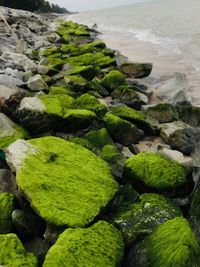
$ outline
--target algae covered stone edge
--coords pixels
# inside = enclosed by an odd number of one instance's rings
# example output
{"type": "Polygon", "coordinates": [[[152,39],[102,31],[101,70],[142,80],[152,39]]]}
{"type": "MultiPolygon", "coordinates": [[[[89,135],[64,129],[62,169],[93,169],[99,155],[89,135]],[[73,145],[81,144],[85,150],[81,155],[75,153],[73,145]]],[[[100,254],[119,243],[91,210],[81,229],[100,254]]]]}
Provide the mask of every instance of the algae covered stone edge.
{"type": "Polygon", "coordinates": [[[19,188],[30,202],[34,210],[49,224],[57,226],[78,227],[83,227],[91,223],[94,219],[115,195],[118,190],[119,186],[112,176],[110,167],[107,163],[90,151],[79,145],[54,137],[44,137],[25,141],[17,141],[8,148],[6,153],[8,162],[13,166],[17,168],[17,172],[16,177],[19,188]],[[21,155],[18,151],[22,151],[21,155]]]}

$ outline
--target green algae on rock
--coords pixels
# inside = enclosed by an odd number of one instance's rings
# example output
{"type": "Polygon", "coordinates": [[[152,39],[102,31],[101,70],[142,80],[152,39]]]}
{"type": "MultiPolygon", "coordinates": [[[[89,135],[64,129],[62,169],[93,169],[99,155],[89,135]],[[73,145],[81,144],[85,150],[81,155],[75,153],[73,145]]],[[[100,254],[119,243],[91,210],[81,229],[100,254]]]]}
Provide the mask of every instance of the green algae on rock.
{"type": "Polygon", "coordinates": [[[188,172],[186,168],[182,165],[174,160],[172,160],[163,155],[156,153],[142,152],[137,155],[130,158],[126,161],[124,169],[124,177],[129,180],[130,184],[131,182],[135,188],[141,192],[154,192],[161,193],[174,196],[188,192],[188,186],[187,176],[188,172]]]}
{"type": "Polygon", "coordinates": [[[125,267],[186,267],[200,267],[200,247],[190,226],[186,219],[179,217],[175,218],[167,221],[157,227],[145,240],[141,242],[132,250],[130,252],[126,261],[125,267]]]}
{"type": "Polygon", "coordinates": [[[198,240],[199,243],[200,241],[200,189],[199,185],[198,185],[194,194],[193,195],[191,205],[189,210],[189,214],[188,219],[192,227],[193,228],[198,240]]]}
{"type": "Polygon", "coordinates": [[[37,267],[38,265],[37,259],[33,254],[29,253],[27,253],[21,242],[15,234],[7,234],[3,235],[0,235],[0,263],[2,266],[11,267],[20,267],[24,266],[29,267],[37,267]]]}
{"type": "Polygon", "coordinates": [[[120,69],[122,72],[130,77],[135,78],[143,78],[149,76],[152,70],[152,66],[153,67],[151,63],[145,63],[129,62],[125,62],[120,65],[120,69]]]}
{"type": "Polygon", "coordinates": [[[12,214],[14,207],[14,195],[10,193],[0,193],[0,234],[5,234],[10,232],[11,231],[12,221],[12,214]]]}
{"type": "Polygon", "coordinates": [[[90,151],[76,144],[71,143],[59,138],[53,137],[45,137],[43,138],[33,139],[27,142],[19,143],[15,143],[7,151],[7,159],[10,164],[19,163],[20,154],[17,148],[20,148],[23,158],[21,167],[18,166],[16,179],[20,189],[31,203],[34,210],[49,224],[57,226],[82,227],[92,222],[95,218],[114,196],[118,189],[118,185],[111,174],[111,168],[107,163],[90,151]]]}
{"type": "Polygon", "coordinates": [[[0,149],[5,148],[11,144],[12,143],[19,139],[29,139],[30,136],[29,135],[27,131],[20,126],[15,123],[8,118],[5,114],[1,113],[0,114],[0,149]]]}
{"type": "Polygon", "coordinates": [[[106,112],[107,111],[107,107],[103,104],[101,104],[97,98],[87,93],[82,95],[75,100],[74,107],[76,107],[80,109],[85,109],[90,110],[94,112],[99,116],[103,116],[106,112]]]}
{"type": "Polygon", "coordinates": [[[101,150],[106,145],[114,145],[114,144],[106,128],[101,128],[100,130],[92,131],[87,134],[84,138],[92,144],[96,148],[101,150]]]}
{"type": "Polygon", "coordinates": [[[116,70],[114,70],[110,71],[108,74],[107,73],[101,81],[101,85],[110,91],[112,91],[121,85],[124,85],[125,83],[125,77],[120,71],[116,70]]]}
{"type": "Polygon", "coordinates": [[[144,133],[140,130],[133,124],[128,121],[121,119],[121,118],[111,114],[107,113],[104,117],[103,120],[107,129],[111,135],[114,140],[115,141],[121,143],[125,145],[129,145],[133,143],[138,143],[138,141],[142,138],[143,134],[144,133]]]}
{"type": "Polygon", "coordinates": [[[120,207],[117,210],[112,217],[107,219],[112,223],[119,229],[124,239],[126,244],[130,245],[130,244],[135,242],[137,239],[145,236],[152,232],[156,227],[166,221],[175,217],[182,216],[179,208],[174,205],[170,200],[165,197],[161,195],[155,194],[147,193],[139,196],[139,199],[134,202],[132,200],[125,203],[120,207]]]}
{"type": "Polygon", "coordinates": [[[139,128],[143,130],[144,132],[151,135],[156,133],[157,131],[157,127],[158,123],[155,119],[145,116],[142,112],[129,107],[125,105],[119,105],[111,108],[110,113],[121,118],[129,121],[133,123],[139,128]]]}
{"type": "Polygon", "coordinates": [[[63,232],[59,237],[56,243],[52,246],[47,254],[44,262],[43,267],[61,267],[59,266],[68,267],[89,267],[87,266],[94,267],[116,267],[120,266],[123,256],[124,250],[124,246],[123,241],[118,231],[112,225],[104,221],[100,221],[89,228],[83,229],[68,229],[63,232]]]}

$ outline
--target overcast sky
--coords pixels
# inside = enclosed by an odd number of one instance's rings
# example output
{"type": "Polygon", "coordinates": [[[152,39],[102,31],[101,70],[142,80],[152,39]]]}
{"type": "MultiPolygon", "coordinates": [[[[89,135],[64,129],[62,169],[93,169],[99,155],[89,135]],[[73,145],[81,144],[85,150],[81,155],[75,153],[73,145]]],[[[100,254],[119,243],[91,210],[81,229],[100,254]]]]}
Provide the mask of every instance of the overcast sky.
{"type": "Polygon", "coordinates": [[[62,7],[64,7],[71,11],[79,11],[88,10],[97,9],[115,6],[131,4],[137,2],[142,2],[145,0],[49,0],[49,2],[56,4],[57,4],[62,7]]]}

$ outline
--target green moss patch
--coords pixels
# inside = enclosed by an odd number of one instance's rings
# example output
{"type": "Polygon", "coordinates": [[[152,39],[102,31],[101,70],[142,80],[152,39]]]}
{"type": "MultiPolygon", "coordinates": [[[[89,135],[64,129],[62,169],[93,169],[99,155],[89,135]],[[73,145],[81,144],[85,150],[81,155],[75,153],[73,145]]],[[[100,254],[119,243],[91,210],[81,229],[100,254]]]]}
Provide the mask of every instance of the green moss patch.
{"type": "Polygon", "coordinates": [[[129,122],[111,114],[107,113],[104,117],[103,119],[106,127],[109,132],[114,140],[115,141],[121,143],[125,145],[129,145],[132,143],[137,143],[141,138],[143,134],[143,132],[138,129],[135,125],[129,122]]]}
{"type": "Polygon", "coordinates": [[[60,226],[79,227],[83,227],[93,220],[114,196],[118,189],[118,185],[112,176],[110,167],[105,162],[90,151],[80,146],[55,137],[44,137],[29,141],[38,151],[36,154],[27,156],[21,169],[17,173],[17,181],[21,190],[29,200],[32,206],[47,223],[60,226]]]}
{"type": "Polygon", "coordinates": [[[182,165],[177,162],[157,153],[142,152],[137,155],[130,158],[126,161],[124,171],[124,176],[139,190],[143,192],[147,190],[154,192],[164,193],[172,195],[184,193],[182,192],[186,190],[187,184],[187,169],[182,165]]]}
{"type": "Polygon", "coordinates": [[[191,229],[186,219],[178,217],[166,222],[162,224],[149,235],[145,241],[141,243],[135,251],[130,255],[132,259],[132,266],[131,264],[128,266],[149,267],[158,267],[162,266],[167,267],[198,267],[200,263],[200,248],[194,234],[191,229]]]}
{"type": "Polygon", "coordinates": [[[11,216],[14,208],[14,197],[12,194],[8,193],[0,193],[0,234],[5,234],[11,232],[12,220],[11,216]]]}
{"type": "Polygon", "coordinates": [[[120,266],[123,255],[124,249],[124,245],[121,237],[117,230],[111,225],[103,221],[98,222],[89,228],[85,229],[69,229],[62,233],[56,243],[49,251],[44,262],[43,266],[46,267],[52,266],[53,267],[67,266],[70,267],[89,267],[87,266],[96,267],[109,267],[120,266]]]}
{"type": "Polygon", "coordinates": [[[152,194],[148,193],[146,194],[140,195],[138,200],[134,204],[132,200],[127,202],[123,204],[109,220],[111,222],[120,230],[125,241],[127,245],[128,244],[135,242],[137,239],[147,235],[153,231],[157,226],[166,221],[175,217],[181,216],[180,210],[168,199],[163,196],[156,194],[152,194]]]}
{"type": "Polygon", "coordinates": [[[24,266],[29,267],[36,267],[38,266],[37,259],[33,254],[29,253],[27,253],[21,242],[15,234],[9,234],[5,235],[0,235],[0,263],[2,266],[11,267],[20,267],[24,266]]]}
{"type": "Polygon", "coordinates": [[[101,85],[107,89],[112,91],[113,90],[120,86],[120,85],[124,85],[125,83],[125,77],[120,71],[116,70],[113,70],[111,71],[106,75],[105,76],[101,81],[101,85]]]}

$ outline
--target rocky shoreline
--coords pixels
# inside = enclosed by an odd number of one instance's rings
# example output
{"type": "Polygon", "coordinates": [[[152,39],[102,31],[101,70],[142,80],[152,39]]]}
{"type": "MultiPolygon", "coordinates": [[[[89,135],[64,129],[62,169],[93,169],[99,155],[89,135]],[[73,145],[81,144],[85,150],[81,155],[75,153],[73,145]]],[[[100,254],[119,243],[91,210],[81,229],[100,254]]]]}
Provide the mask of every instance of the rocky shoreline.
{"type": "Polygon", "coordinates": [[[16,36],[11,33],[5,23],[0,21],[0,112],[0,133],[0,266],[85,266],[158,267],[200,267],[200,214],[199,210],[200,200],[199,176],[200,160],[199,156],[200,144],[200,108],[191,105],[187,90],[184,86],[178,87],[174,79],[163,81],[154,93],[141,80],[151,74],[152,64],[130,62],[118,52],[106,47],[105,43],[100,40],[98,31],[76,23],[52,17],[44,17],[23,11],[1,8],[2,12],[16,36]],[[150,100],[160,98],[160,102],[149,106],[150,100]]]}

